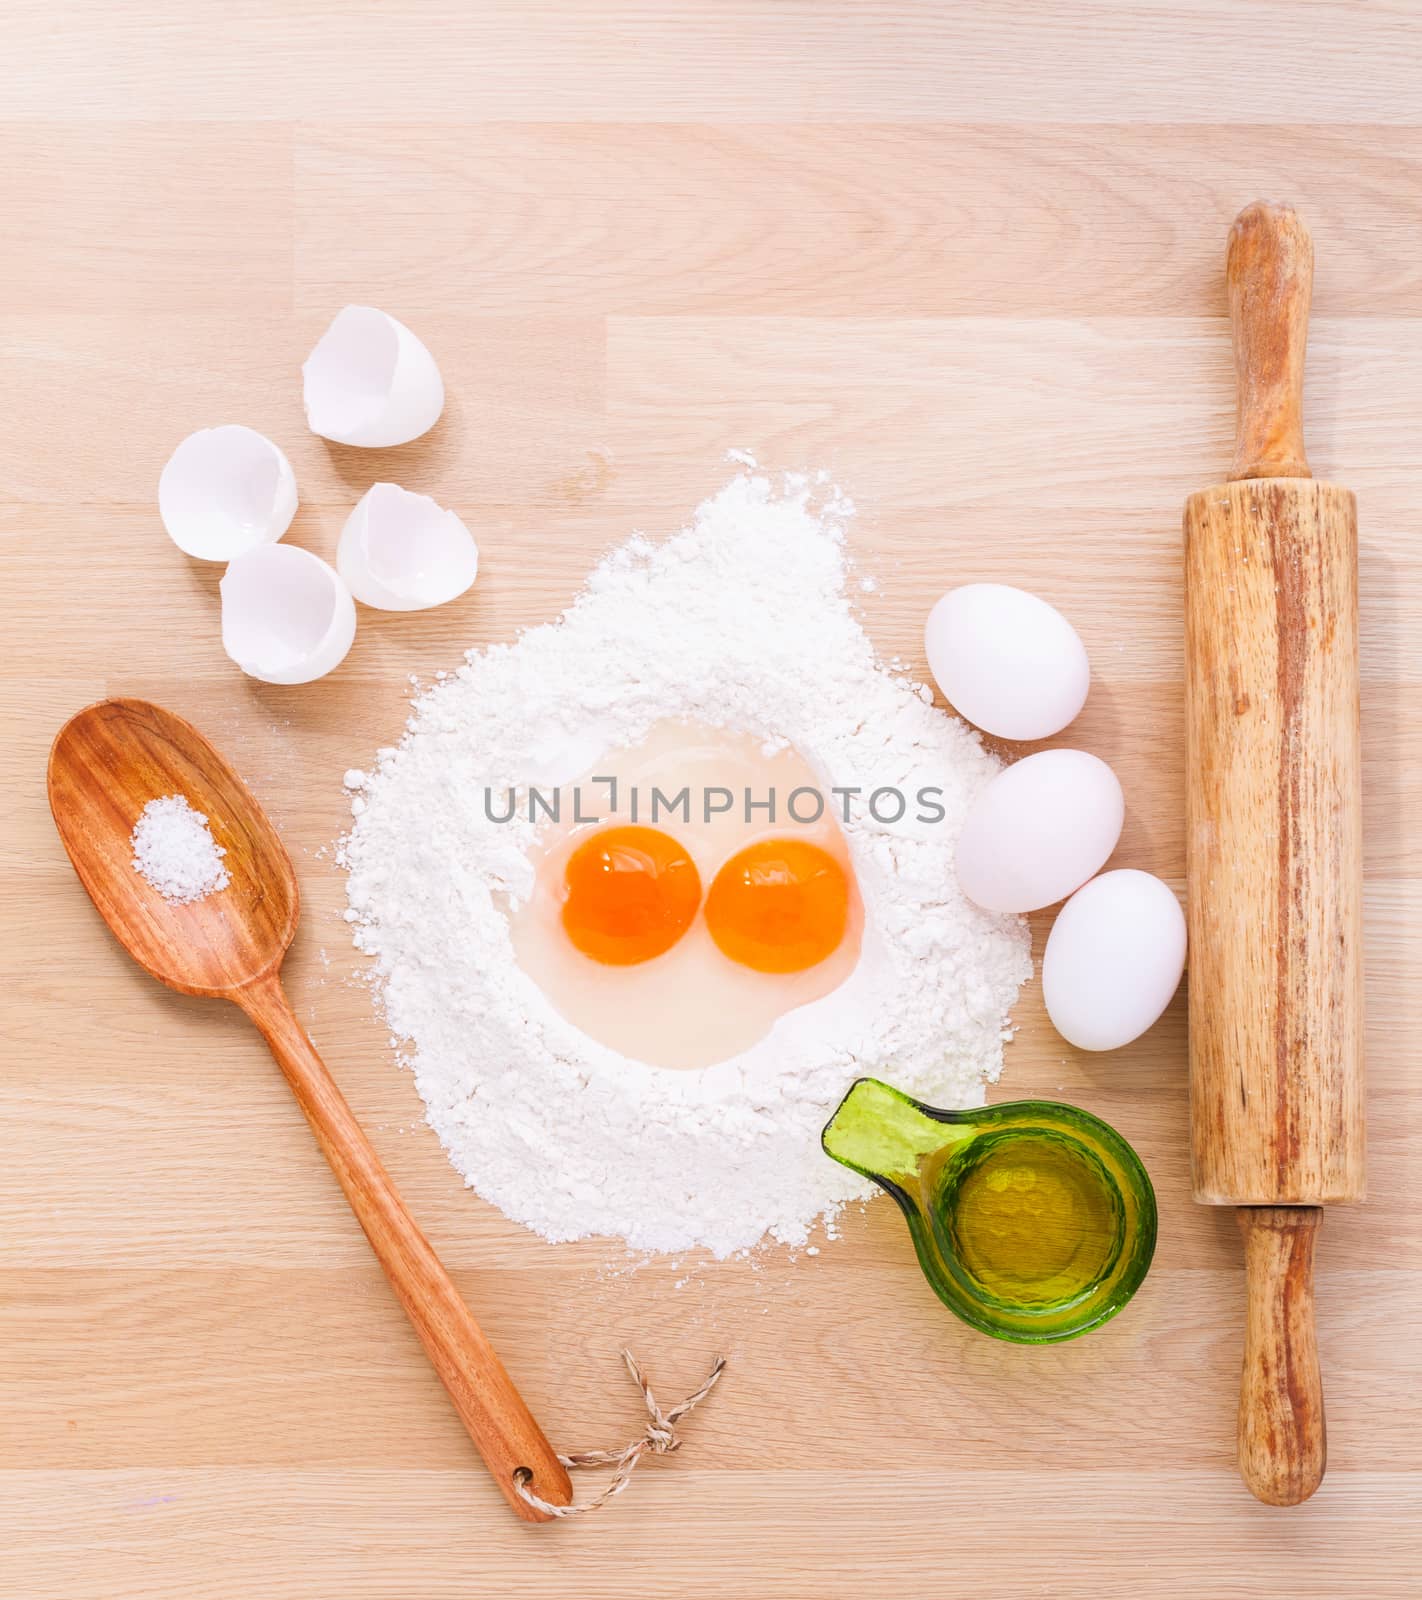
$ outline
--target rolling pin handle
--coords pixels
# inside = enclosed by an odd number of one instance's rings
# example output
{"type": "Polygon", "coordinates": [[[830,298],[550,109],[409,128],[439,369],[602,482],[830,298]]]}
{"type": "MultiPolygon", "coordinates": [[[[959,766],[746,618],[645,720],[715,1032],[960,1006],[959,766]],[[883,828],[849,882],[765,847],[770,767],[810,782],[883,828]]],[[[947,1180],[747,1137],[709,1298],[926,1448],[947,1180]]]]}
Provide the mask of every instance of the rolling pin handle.
{"type": "Polygon", "coordinates": [[[1230,233],[1226,269],[1238,387],[1237,449],[1229,479],[1311,477],[1303,442],[1302,399],[1304,365],[1313,272],[1313,248],[1309,232],[1291,206],[1257,202],[1240,212],[1230,233]]]}
{"type": "Polygon", "coordinates": [[[1313,1260],[1322,1207],[1316,1206],[1239,1207],[1236,1214],[1245,1243],[1245,1268],[1248,1300],[1238,1435],[1239,1466],[1247,1487],[1261,1502],[1284,1507],[1306,1501],[1320,1485],[1326,1466],[1326,1430],[1314,1318],[1313,1260]]]}

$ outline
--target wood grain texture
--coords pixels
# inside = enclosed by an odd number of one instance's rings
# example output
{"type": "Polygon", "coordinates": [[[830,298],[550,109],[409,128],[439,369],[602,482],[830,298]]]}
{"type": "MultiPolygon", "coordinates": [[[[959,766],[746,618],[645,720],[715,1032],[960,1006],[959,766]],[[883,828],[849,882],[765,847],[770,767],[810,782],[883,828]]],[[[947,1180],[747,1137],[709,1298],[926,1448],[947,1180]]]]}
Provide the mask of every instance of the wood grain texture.
{"type": "Polygon", "coordinates": [[[24,1600],[460,1600],[475,1596],[848,1600],[886,1590],[970,1600],[989,1592],[1067,1600],[1415,1600],[1422,1543],[1422,1103],[1414,998],[1422,984],[1422,14],[1412,0],[989,3],[811,0],[326,4],[303,0],[0,3],[7,244],[0,256],[0,361],[11,402],[1,434],[0,892],[0,1596],[24,1600]],[[1142,1153],[1161,1203],[1155,1268],[1125,1315],[1076,1345],[1016,1353],[959,1327],[926,1289],[889,1201],[852,1214],[816,1258],[630,1263],[602,1242],[546,1246],[462,1189],[359,986],[329,847],[347,820],[339,775],[399,732],[409,683],[555,613],[613,539],[672,530],[725,478],[724,450],[748,445],[772,468],[829,467],[861,507],[849,551],[876,590],[854,595],[877,646],[923,676],[923,612],[952,582],[1015,581],[1065,608],[1092,653],[1092,697],[1068,738],[1112,761],[1127,791],[1128,821],[1115,861],[1184,881],[1181,503],[1229,462],[1235,404],[1220,243],[1239,206],[1263,193],[1296,203],[1319,250],[1305,411],[1313,467],[1359,494],[1370,1198],[1330,1212],[1317,1244],[1319,1349],[1327,1371],[1329,1478],[1306,1506],[1284,1516],[1243,1491],[1233,1461],[1246,1295],[1235,1223],[1190,1199],[1184,993],[1148,1037],[1107,1059],[1063,1046],[1028,983],[998,1096],[1055,1095],[1104,1114],[1142,1153]],[[108,692],[160,699],[214,735],[282,832],[300,876],[304,912],[283,974],[296,1012],[556,1447],[622,1444],[641,1424],[616,1350],[630,1342],[664,1394],[691,1390],[722,1346],[731,1364],[679,1451],[584,1527],[528,1529],[507,1516],[261,1043],[241,1015],[157,986],[113,944],[72,875],[43,800],[44,755],[66,716],[108,692]],[[376,476],[435,494],[477,529],[483,570],[469,595],[430,614],[362,617],[354,649],[330,680],[287,691],[238,679],[216,637],[216,576],[169,545],[155,515],[157,473],[184,433],[223,420],[256,426],[289,452],[303,499],[288,538],[329,558],[346,512],[376,476]],[[305,433],[297,370],[331,312],[348,299],[384,305],[429,342],[448,380],[448,416],[424,441],[371,459],[305,433]]]}
{"type": "Polygon", "coordinates": [[[1366,1101],[1363,1064],[1362,816],[1356,500],[1349,491],[1310,482],[1303,427],[1303,381],[1314,266],[1312,237],[1294,208],[1255,201],[1237,216],[1228,241],[1226,272],[1238,389],[1236,450],[1230,486],[1192,497],[1186,507],[1187,907],[1195,958],[1190,1044],[1192,1160],[1196,1197],[1214,1205],[1233,1198],[1245,1244],[1247,1309],[1238,1437],[1242,1480],[1267,1505],[1296,1506],[1317,1492],[1326,1464],[1324,1404],[1315,1328],[1313,1262],[1322,1203],[1363,1198],[1366,1101]]]}
{"type": "Polygon", "coordinates": [[[1238,389],[1236,453],[1229,476],[1233,480],[1310,477],[1303,436],[1303,383],[1314,270],[1313,244],[1306,227],[1291,206],[1255,201],[1236,217],[1229,236],[1226,271],[1238,389]]]}
{"type": "Polygon", "coordinates": [[[1365,1194],[1365,1095],[1363,1043],[1361,758],[1357,685],[1356,504],[1350,491],[1308,479],[1266,478],[1226,484],[1191,497],[1185,509],[1186,587],[1187,872],[1192,974],[1190,1028],[1192,1151],[1196,1198],[1208,1204],[1305,1205],[1357,1201],[1365,1194]]]}
{"type": "Polygon", "coordinates": [[[8,49],[31,65],[7,98],[11,116],[53,120],[57,102],[77,121],[145,115],[162,119],[487,122],[736,122],[750,120],[822,124],[951,117],[963,123],[1276,123],[1306,113],[1316,123],[1422,124],[1415,95],[1422,51],[1407,0],[1359,7],[1347,0],[1262,0],[1244,8],[1228,0],[1125,6],[1118,0],[1040,0],[1027,13],[1017,0],[844,3],[840,0],[732,0],[708,7],[685,0],[491,0],[461,8],[420,0],[339,9],[319,0],[252,0],[234,12],[217,0],[147,0],[141,12],[62,0],[44,9],[16,8],[8,49]],[[1361,69],[1339,74],[1330,59],[1330,45],[1361,69]]]}
{"type": "Polygon", "coordinates": [[[1309,1499],[1320,1487],[1326,1467],[1326,1429],[1322,1379],[1317,1346],[1314,1295],[1315,1244],[1323,1213],[1322,1206],[1240,1207],[1235,1212],[1244,1242],[1247,1295],[1238,1438],[1241,1475],[1255,1497],[1267,1505],[1296,1506],[1309,1499]]]}
{"type": "Polygon", "coordinates": [[[78,710],[58,731],[47,762],[46,781],[52,818],[74,869],[98,912],[133,958],[153,977],[187,995],[233,1000],[245,986],[277,973],[297,928],[300,895],[290,858],[261,806],[219,753],[188,721],[143,700],[115,698],[78,710]],[[181,794],[206,821],[229,881],[221,900],[208,896],[185,903],[170,902],[134,870],[133,830],[149,799],[181,794]]]}
{"type": "Polygon", "coordinates": [[[46,784],[55,824],[78,877],[103,920],[147,973],[184,995],[230,1000],[252,1020],[270,1047],[323,1153],[452,1402],[510,1507],[526,1522],[551,1520],[520,1491],[520,1479],[547,1505],[568,1505],[572,1489],[566,1472],[408,1209],[287,1000],[279,973],[298,924],[299,892],[289,856],[261,807],[211,744],[183,718],[144,700],[114,697],[77,712],[60,730],[49,755],[46,784]],[[220,892],[175,905],[135,874],[130,833],[150,798],[180,794],[207,820],[228,880],[220,892]]]}
{"type": "Polygon", "coordinates": [[[275,974],[238,990],[234,997],[265,1038],[431,1363],[504,1498],[518,1517],[530,1523],[549,1520],[548,1510],[535,1506],[519,1491],[526,1486],[547,1507],[569,1505],[573,1490],[567,1473],[443,1265],[414,1220],[291,1007],[275,974]]]}

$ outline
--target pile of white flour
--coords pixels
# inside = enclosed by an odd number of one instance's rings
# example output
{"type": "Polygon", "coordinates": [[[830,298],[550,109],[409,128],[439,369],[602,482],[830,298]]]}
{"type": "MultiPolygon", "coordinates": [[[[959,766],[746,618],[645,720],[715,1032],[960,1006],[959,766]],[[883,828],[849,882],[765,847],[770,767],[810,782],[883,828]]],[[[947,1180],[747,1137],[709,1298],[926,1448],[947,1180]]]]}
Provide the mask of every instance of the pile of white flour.
{"type": "Polygon", "coordinates": [[[608,1234],[646,1251],[705,1246],[721,1257],[765,1236],[803,1243],[816,1219],[871,1189],[820,1151],[819,1131],[854,1078],[874,1074],[939,1105],[974,1105],[1000,1069],[1007,1011],[1031,967],[1024,924],[978,911],[956,889],[952,848],[969,801],[998,765],[966,727],[932,706],[930,693],[880,665],[845,596],[844,523],[852,508],[800,478],[776,492],[764,476],[742,475],[698,509],[693,526],[658,545],[638,535],[610,553],[561,619],[466,659],[468,663],[417,700],[401,747],[381,752],[375,771],[348,773],[357,821],[341,849],[357,946],[371,955],[389,1027],[403,1041],[432,1125],[466,1182],[508,1215],[553,1241],[608,1234]],[[794,744],[830,787],[941,787],[945,822],[878,825],[861,805],[846,830],[865,908],[864,952],[854,974],[832,995],[784,1016],[767,1037],[735,1059],[697,1072],[651,1068],[616,1054],[565,1022],[515,960],[501,899],[530,891],[532,825],[487,820],[484,787],[564,784],[669,718],[724,727],[794,744]]]}

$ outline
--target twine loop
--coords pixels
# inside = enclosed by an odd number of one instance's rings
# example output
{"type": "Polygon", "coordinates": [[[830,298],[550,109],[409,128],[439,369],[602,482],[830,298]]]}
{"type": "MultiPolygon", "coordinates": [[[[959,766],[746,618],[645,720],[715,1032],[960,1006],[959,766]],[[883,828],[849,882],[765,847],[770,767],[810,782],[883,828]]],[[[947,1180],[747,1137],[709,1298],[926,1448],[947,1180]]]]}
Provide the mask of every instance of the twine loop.
{"type": "Polygon", "coordinates": [[[530,1486],[532,1474],[525,1467],[518,1470],[513,1478],[516,1491],[527,1504],[554,1518],[566,1518],[598,1509],[626,1488],[642,1456],[671,1454],[680,1448],[682,1442],[676,1427],[715,1387],[726,1365],[725,1356],[717,1356],[706,1379],[695,1392],[664,1412],[660,1407],[645,1376],[628,1347],[620,1353],[632,1379],[640,1389],[649,1420],[642,1436],[621,1449],[588,1451],[557,1458],[569,1470],[611,1465],[615,1469],[609,1485],[594,1499],[579,1505],[554,1505],[535,1494],[530,1486]]]}

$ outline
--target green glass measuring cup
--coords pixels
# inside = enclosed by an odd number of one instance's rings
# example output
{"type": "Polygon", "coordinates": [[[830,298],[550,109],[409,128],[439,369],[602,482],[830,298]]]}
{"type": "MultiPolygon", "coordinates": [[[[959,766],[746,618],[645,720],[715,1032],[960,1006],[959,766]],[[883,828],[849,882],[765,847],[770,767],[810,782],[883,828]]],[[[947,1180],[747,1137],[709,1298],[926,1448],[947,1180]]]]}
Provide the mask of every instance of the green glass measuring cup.
{"type": "Polygon", "coordinates": [[[1148,1271],[1155,1247],[1158,1214],[1150,1178],[1130,1145],[1101,1119],[1074,1107],[1047,1101],[1022,1101],[964,1111],[941,1110],[924,1104],[873,1078],[858,1079],[822,1132],[826,1154],[888,1190],[905,1214],[921,1268],[936,1293],[961,1320],[994,1337],[1018,1343],[1048,1343],[1075,1337],[1107,1321],[1129,1301],[1148,1271]]]}

